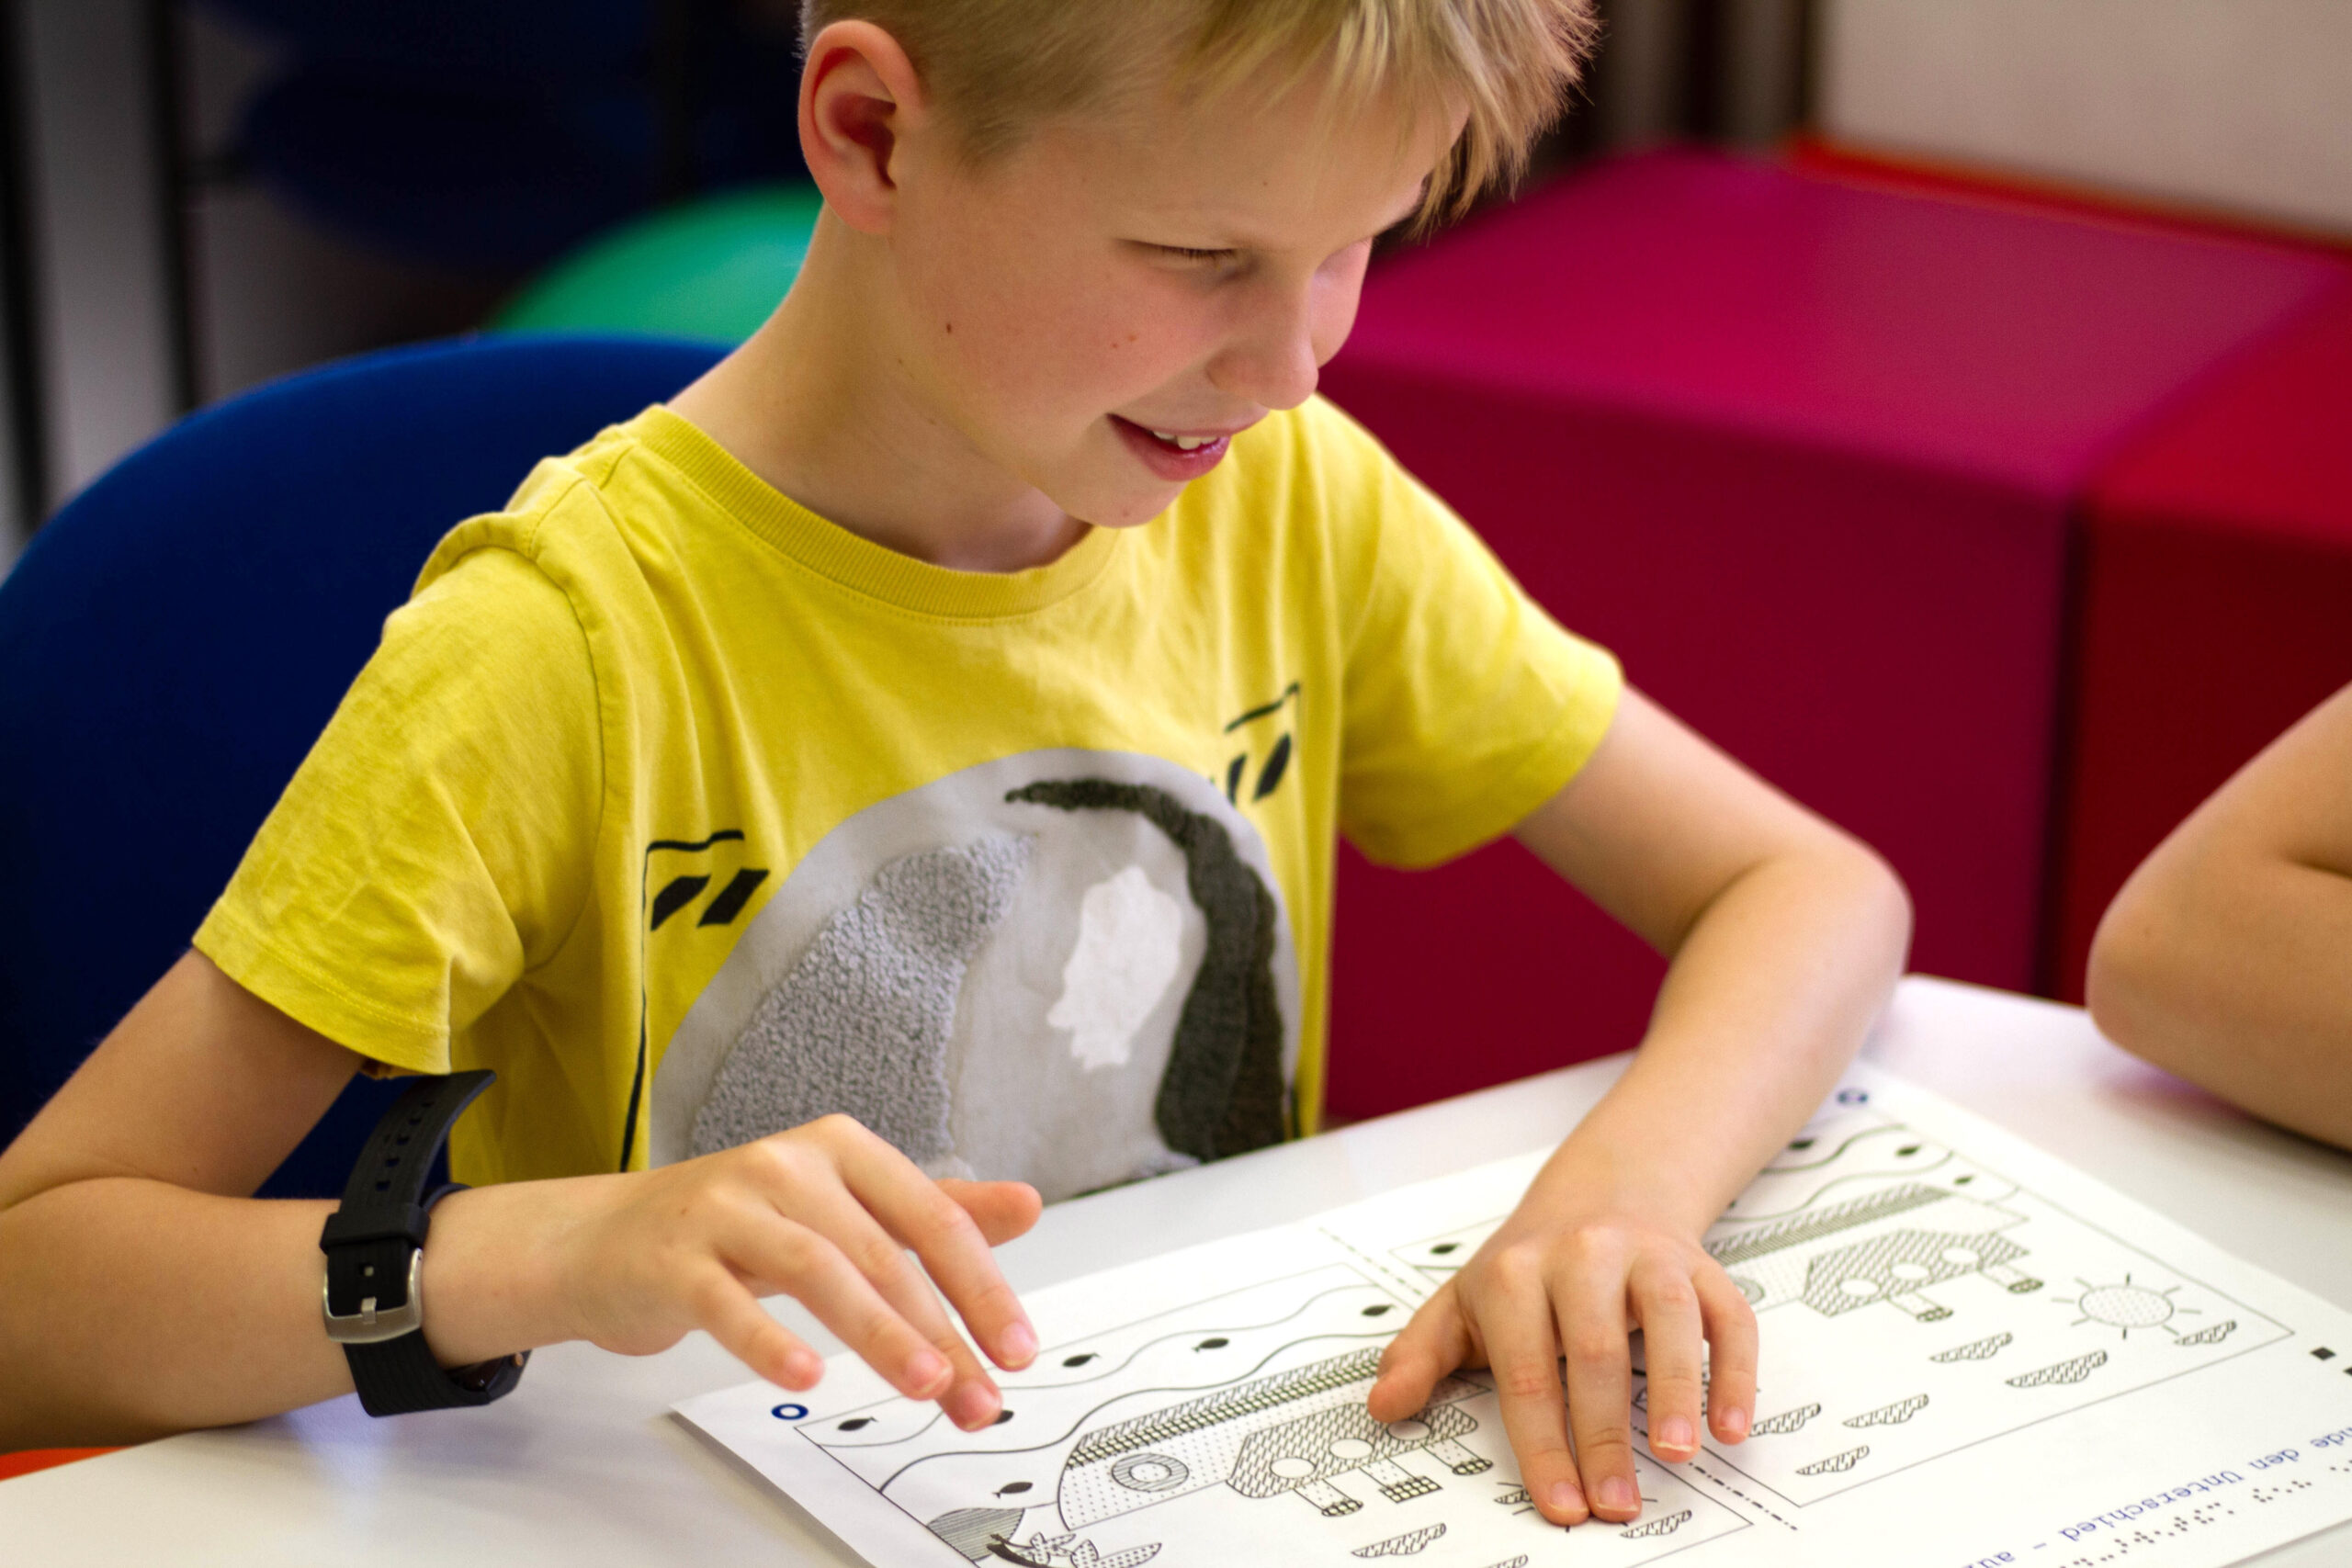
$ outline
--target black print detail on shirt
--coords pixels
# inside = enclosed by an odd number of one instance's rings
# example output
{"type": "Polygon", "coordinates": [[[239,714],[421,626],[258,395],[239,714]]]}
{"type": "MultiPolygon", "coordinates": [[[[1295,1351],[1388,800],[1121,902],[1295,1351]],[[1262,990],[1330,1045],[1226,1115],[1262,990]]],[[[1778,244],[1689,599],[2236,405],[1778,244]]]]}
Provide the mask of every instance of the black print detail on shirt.
{"type": "MultiPolygon", "coordinates": [[[[1249,795],[1253,804],[1272,795],[1283,782],[1293,756],[1295,740],[1292,729],[1283,728],[1264,752],[1249,795]]],[[[1244,712],[1224,726],[1224,734],[1231,735],[1262,720],[1282,716],[1303,696],[1300,683],[1293,681],[1279,697],[1244,712]]],[[[1250,750],[1235,754],[1227,765],[1221,787],[1229,804],[1239,805],[1242,787],[1254,756],[1250,750]]]]}
{"type": "MultiPolygon", "coordinates": [[[[709,886],[714,875],[707,869],[691,869],[694,857],[707,855],[721,844],[743,844],[746,835],[740,829],[723,829],[699,840],[655,840],[646,847],[640,879],[641,897],[645,901],[645,931],[657,931],[692,903],[709,886]],[[676,864],[676,857],[687,857],[688,868],[671,875],[654,892],[657,856],[665,866],[676,864]]],[[[617,1168],[628,1171],[636,1150],[649,1062],[647,1010],[649,1005],[643,979],[645,959],[641,942],[639,959],[640,982],[639,1041],[617,1168]]],[[[696,926],[730,925],[768,874],[764,868],[740,868],[706,908],[696,926]]]]}
{"type": "Polygon", "coordinates": [[[1155,1123],[1170,1148],[1206,1161],[1272,1145],[1284,1136],[1286,1095],[1282,1063],[1283,1031],[1272,969],[1279,913],[1273,896],[1255,871],[1240,858],[1223,825],[1186,809],[1170,794],[1151,786],[1085,778],[1038,782],[1008,793],[1006,800],[1069,810],[1121,810],[1140,814],[1168,836],[1185,855],[1188,891],[1205,919],[1206,944],[1196,976],[1184,1001],[1155,1107],[1155,1123]]]}

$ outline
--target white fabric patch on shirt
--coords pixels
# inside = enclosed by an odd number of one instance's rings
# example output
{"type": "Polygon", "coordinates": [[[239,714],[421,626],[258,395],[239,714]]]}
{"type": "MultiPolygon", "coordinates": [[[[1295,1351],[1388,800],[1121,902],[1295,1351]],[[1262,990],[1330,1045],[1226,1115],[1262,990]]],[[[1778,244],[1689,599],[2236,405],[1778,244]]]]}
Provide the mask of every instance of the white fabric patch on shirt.
{"type": "Polygon", "coordinates": [[[1182,965],[1184,907],[1158,888],[1139,865],[1130,865],[1086,890],[1081,902],[1078,940],[1063,970],[1063,992],[1047,1015],[1049,1025],[1071,1032],[1070,1055],[1088,1070],[1127,1065],[1136,1035],[1160,1003],[1182,965]]]}

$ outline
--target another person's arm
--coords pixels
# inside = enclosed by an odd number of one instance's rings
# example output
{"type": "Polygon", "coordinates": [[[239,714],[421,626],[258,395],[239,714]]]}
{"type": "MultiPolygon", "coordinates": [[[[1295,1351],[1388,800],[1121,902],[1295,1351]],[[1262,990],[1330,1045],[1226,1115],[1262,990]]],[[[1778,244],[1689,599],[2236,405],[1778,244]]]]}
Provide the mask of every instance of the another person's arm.
{"type": "Polygon", "coordinates": [[[1630,1424],[1629,1329],[1645,1329],[1651,1449],[1675,1461],[1698,1452],[1703,1338],[1713,1349],[1704,1404],[1719,1441],[1740,1441],[1753,1418],[1758,1329],[1746,1300],[1699,1244],[1703,1231],[1826,1095],[1888,996],[1908,950],[1909,906],[1898,880],[1871,852],[1771,789],[1633,691],[1627,691],[1601,745],[1570,784],[1521,825],[1517,836],[1544,862],[1672,960],[1645,1038],[1627,1074],[1553,1156],[1510,1221],[1394,1341],[1371,1401],[1375,1417],[1394,1420],[1418,1408],[1442,1374],[1466,1362],[1493,1368],[1510,1437],[1533,1501],[1555,1522],[1634,1517],[1639,1507],[1630,1424]]]}
{"type": "MultiPolygon", "coordinates": [[[[320,1230],[333,1203],[249,1197],[334,1100],[361,1059],[244,990],[197,953],[166,975],[0,1156],[0,1448],[118,1441],[255,1418],[349,1391],[348,1370],[322,1324],[320,1230]]],[[[456,1367],[561,1340],[584,1339],[623,1353],[653,1353],[701,1326],[759,1374],[790,1388],[810,1387],[822,1362],[757,1305],[763,1295],[792,1293],[907,1396],[935,1399],[964,1427],[985,1425],[1001,1406],[993,1383],[953,1325],[932,1280],[1001,1365],[1019,1366],[1035,1351],[1035,1337],[987,1250],[1035,1222],[1037,1196],[1019,1183],[933,1182],[887,1144],[843,1118],[831,1118],[722,1153],[650,1171],[516,1183],[458,1193],[436,1206],[424,1255],[425,1334],[439,1360],[456,1367]]]]}
{"type": "Polygon", "coordinates": [[[2352,1148],[2352,688],[2347,686],[2275,741],[2178,827],[2133,874],[2105,915],[2093,945],[2087,978],[2088,1003],[2103,1032],[2134,1053],[2278,1124],[2352,1148]]]}

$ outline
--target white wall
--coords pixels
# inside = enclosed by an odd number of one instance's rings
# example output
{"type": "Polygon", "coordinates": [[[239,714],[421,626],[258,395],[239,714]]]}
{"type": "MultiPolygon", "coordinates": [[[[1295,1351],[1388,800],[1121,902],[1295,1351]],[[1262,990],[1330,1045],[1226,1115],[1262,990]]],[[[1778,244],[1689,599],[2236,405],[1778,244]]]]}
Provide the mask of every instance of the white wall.
{"type": "Polygon", "coordinates": [[[166,266],[153,164],[142,11],[139,0],[23,0],[19,11],[30,111],[35,275],[40,307],[51,485],[54,500],[63,500],[174,417],[166,266]]]}
{"type": "Polygon", "coordinates": [[[2095,185],[2165,201],[2352,234],[2352,0],[1820,0],[1818,118],[1822,130],[1842,141],[2095,185]]]}

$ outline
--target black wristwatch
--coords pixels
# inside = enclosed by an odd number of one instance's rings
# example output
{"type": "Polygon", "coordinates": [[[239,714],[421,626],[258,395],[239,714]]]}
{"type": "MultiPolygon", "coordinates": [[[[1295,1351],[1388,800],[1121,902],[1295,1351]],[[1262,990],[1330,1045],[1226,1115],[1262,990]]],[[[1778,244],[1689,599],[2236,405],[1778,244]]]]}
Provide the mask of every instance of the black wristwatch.
{"type": "Polygon", "coordinates": [[[486,1404],[508,1393],[519,1381],[528,1351],[459,1369],[442,1369],[425,1342],[421,1289],[422,1261],[433,1204],[463,1187],[451,1184],[426,1195],[424,1189],[436,1155],[458,1114],[494,1080],[494,1072],[480,1070],[415,1079],[374,1129],[320,1241],[325,1259],[322,1307],[327,1335],[343,1346],[363,1407],[374,1417],[431,1409],[486,1404]]]}

